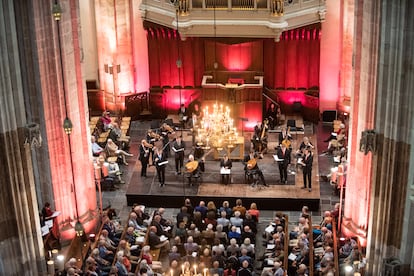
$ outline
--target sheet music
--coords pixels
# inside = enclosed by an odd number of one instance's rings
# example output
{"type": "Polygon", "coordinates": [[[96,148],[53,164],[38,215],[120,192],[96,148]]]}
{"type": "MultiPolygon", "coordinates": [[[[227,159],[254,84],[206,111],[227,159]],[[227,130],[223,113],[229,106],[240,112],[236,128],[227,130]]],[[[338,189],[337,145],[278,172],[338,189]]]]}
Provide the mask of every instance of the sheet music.
{"type": "Polygon", "coordinates": [[[168,164],[168,160],[162,162],[160,162],[156,165],[161,166],[167,164],[168,164]]]}
{"type": "Polygon", "coordinates": [[[43,236],[47,235],[49,233],[49,229],[48,225],[44,225],[46,226],[41,227],[41,231],[42,235],[43,236]]]}
{"type": "Polygon", "coordinates": [[[228,169],[224,167],[221,167],[220,172],[220,174],[230,174],[231,173],[231,169],[228,169]]]}
{"type": "Polygon", "coordinates": [[[273,155],[275,161],[282,161],[285,159],[280,159],[277,155],[273,155]]]}

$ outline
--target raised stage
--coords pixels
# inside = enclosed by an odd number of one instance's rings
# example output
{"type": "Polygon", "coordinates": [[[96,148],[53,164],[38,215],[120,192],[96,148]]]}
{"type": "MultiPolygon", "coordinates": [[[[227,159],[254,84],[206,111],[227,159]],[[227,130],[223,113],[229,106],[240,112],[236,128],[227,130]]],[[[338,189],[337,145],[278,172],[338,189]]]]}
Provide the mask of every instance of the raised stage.
{"type": "MultiPolygon", "coordinates": [[[[140,176],[141,165],[139,161],[135,163],[132,176],[126,194],[128,206],[137,203],[149,206],[159,206],[171,208],[179,208],[183,203],[185,198],[190,198],[194,204],[202,200],[215,202],[216,206],[221,206],[223,200],[228,200],[232,205],[237,198],[242,198],[244,206],[249,206],[251,202],[256,202],[259,209],[268,210],[300,210],[303,205],[307,205],[313,211],[319,210],[320,192],[318,169],[317,149],[314,150],[315,157],[313,162],[312,183],[312,191],[310,192],[306,189],[300,189],[303,185],[303,177],[301,169],[294,164],[290,165],[289,169],[288,184],[279,185],[279,168],[273,157],[278,139],[278,133],[269,133],[268,151],[263,158],[258,160],[258,164],[264,175],[266,182],[270,187],[251,187],[250,184],[246,184],[243,166],[241,161],[233,161],[233,167],[231,171],[231,183],[227,185],[220,184],[220,172],[219,161],[214,159],[213,152],[206,157],[205,170],[198,184],[190,186],[187,179],[184,175],[175,175],[175,164],[172,152],[166,170],[166,181],[164,187],[160,187],[154,166],[148,167],[146,179],[140,176]]],[[[304,135],[308,136],[316,148],[316,140],[312,125],[305,127],[304,134],[294,134],[292,143],[293,153],[297,149],[304,135]]],[[[186,157],[192,152],[190,131],[182,131],[183,137],[186,144],[186,157]]],[[[244,132],[245,152],[249,152],[251,132],[244,132]]],[[[296,162],[292,154],[292,163],[296,162]]]]}

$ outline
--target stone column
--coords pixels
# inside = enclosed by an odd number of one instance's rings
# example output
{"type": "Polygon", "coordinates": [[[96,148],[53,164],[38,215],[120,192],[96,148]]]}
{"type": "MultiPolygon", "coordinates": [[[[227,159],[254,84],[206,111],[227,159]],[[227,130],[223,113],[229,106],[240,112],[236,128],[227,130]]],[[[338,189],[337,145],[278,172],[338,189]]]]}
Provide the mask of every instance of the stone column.
{"type": "Polygon", "coordinates": [[[355,20],[355,39],[353,45],[354,59],[352,96],[348,140],[348,160],[349,164],[347,173],[345,199],[344,212],[344,217],[342,225],[342,232],[350,236],[358,236],[361,240],[362,244],[365,245],[367,240],[367,233],[371,187],[372,153],[366,154],[360,151],[360,140],[362,131],[374,128],[375,99],[377,67],[378,35],[379,7],[373,3],[361,0],[362,1],[355,1],[355,19],[350,13],[351,18],[344,18],[344,21],[351,20],[355,20]]]}
{"type": "Polygon", "coordinates": [[[368,271],[377,276],[382,272],[384,259],[390,257],[398,257],[408,270],[400,275],[409,275],[408,268],[411,262],[411,272],[413,272],[413,252],[414,234],[413,230],[414,220],[414,191],[413,180],[414,158],[412,146],[413,142],[413,127],[414,81],[413,77],[414,59],[414,2],[409,0],[393,1],[381,0],[378,9],[372,10],[372,14],[380,14],[378,40],[380,44],[377,61],[373,60],[373,65],[378,65],[377,82],[377,96],[375,100],[375,129],[377,133],[377,149],[373,159],[373,168],[372,187],[368,233],[369,240],[367,249],[368,261],[368,271]]]}
{"type": "Polygon", "coordinates": [[[125,105],[122,95],[135,92],[134,83],[134,61],[132,49],[133,49],[131,35],[131,8],[130,3],[134,1],[120,0],[96,0],[95,12],[99,22],[97,26],[98,64],[101,87],[105,92],[105,104],[107,109],[117,112],[125,110],[125,105]]]}
{"type": "MultiPolygon", "coordinates": [[[[19,7],[18,1],[1,1],[0,14],[0,57],[0,97],[2,105],[0,111],[0,161],[2,165],[2,171],[0,175],[0,208],[1,212],[0,219],[0,275],[44,275],[46,270],[40,226],[33,169],[31,157],[31,149],[29,144],[25,143],[25,127],[29,118],[27,110],[27,95],[24,88],[28,88],[28,83],[21,78],[30,74],[28,69],[20,66],[27,60],[21,60],[19,54],[25,52],[26,41],[22,41],[23,33],[28,30],[14,20],[20,16],[16,15],[16,6],[19,7]],[[17,30],[21,31],[20,36],[17,35],[17,30]]],[[[24,7],[17,13],[21,15],[27,12],[27,5],[24,7]]],[[[25,18],[29,22],[34,23],[30,19],[25,18]]]]}

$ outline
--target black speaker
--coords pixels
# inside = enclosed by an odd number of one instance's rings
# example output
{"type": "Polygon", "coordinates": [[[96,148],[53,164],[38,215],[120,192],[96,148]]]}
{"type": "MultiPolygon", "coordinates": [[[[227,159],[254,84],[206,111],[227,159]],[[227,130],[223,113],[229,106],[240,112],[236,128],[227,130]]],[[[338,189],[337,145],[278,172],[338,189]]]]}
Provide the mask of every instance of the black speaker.
{"type": "Polygon", "coordinates": [[[322,121],[325,122],[330,122],[330,123],[337,119],[337,111],[335,110],[327,110],[322,113],[322,121]]]}
{"type": "Polygon", "coordinates": [[[293,101],[293,105],[292,107],[294,112],[301,112],[302,106],[301,102],[299,101],[295,101],[294,103],[293,101]]]}
{"type": "Polygon", "coordinates": [[[295,120],[290,119],[288,120],[287,121],[287,127],[289,127],[290,125],[291,129],[293,128],[296,128],[296,124],[295,120]]]}

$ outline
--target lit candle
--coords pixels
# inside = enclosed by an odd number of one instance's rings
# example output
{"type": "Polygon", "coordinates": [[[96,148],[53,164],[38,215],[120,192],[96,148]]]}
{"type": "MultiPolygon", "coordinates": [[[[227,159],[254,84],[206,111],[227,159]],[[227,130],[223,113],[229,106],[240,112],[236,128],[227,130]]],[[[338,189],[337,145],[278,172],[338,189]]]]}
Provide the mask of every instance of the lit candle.
{"type": "Polygon", "coordinates": [[[207,268],[204,268],[204,276],[208,275],[207,274],[207,268]]]}
{"type": "Polygon", "coordinates": [[[197,275],[197,267],[198,266],[194,265],[194,275],[197,275]]]}
{"type": "Polygon", "coordinates": [[[170,275],[173,276],[173,269],[170,270],[170,275]]]}
{"type": "Polygon", "coordinates": [[[58,255],[56,259],[58,271],[60,271],[60,272],[64,270],[64,255],[58,255]]]}
{"type": "Polygon", "coordinates": [[[185,272],[184,269],[184,265],[182,265],[182,272],[183,276],[185,272]]]}
{"type": "Polygon", "coordinates": [[[58,250],[57,249],[53,249],[52,252],[52,256],[53,260],[56,260],[56,258],[58,255],[58,250]]]}
{"type": "Polygon", "coordinates": [[[53,276],[55,273],[54,262],[53,260],[49,260],[48,262],[47,260],[47,268],[48,274],[53,276]]]}

